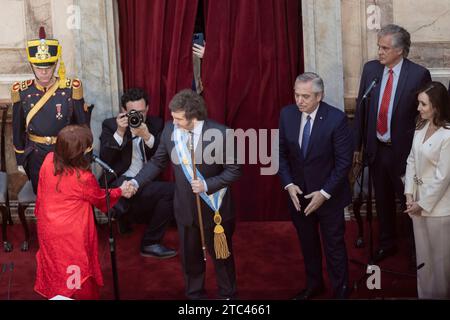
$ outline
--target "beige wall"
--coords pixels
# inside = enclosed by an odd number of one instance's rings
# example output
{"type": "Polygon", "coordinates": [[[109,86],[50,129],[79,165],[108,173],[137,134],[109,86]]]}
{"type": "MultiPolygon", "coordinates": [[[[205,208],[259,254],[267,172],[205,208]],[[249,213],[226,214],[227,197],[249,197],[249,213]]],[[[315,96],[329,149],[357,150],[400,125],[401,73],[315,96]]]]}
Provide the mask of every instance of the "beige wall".
{"type": "Polygon", "coordinates": [[[432,0],[428,1],[416,0],[341,0],[343,45],[344,75],[344,96],[346,103],[346,108],[350,113],[354,108],[354,102],[359,86],[359,78],[361,74],[363,65],[366,61],[377,57],[376,35],[379,27],[391,23],[401,25],[411,33],[412,44],[409,59],[421,64],[430,69],[433,79],[442,82],[447,86],[450,78],[450,0],[432,0]]]}

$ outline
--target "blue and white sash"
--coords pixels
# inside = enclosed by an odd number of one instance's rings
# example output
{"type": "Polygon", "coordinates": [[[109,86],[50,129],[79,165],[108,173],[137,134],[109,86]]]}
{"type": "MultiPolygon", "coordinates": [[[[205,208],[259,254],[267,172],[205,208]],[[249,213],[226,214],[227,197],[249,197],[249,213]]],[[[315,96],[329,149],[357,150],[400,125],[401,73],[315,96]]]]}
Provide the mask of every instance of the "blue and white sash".
{"type": "MultiPolygon", "coordinates": [[[[179,162],[187,179],[190,184],[193,179],[192,161],[190,152],[187,147],[189,140],[189,133],[185,130],[175,127],[174,130],[174,139],[175,147],[179,162]]],[[[215,213],[219,211],[223,199],[227,190],[226,187],[210,195],[208,195],[204,192],[199,195],[205,202],[215,213]]],[[[197,178],[201,180],[205,180],[204,178],[196,167],[196,172],[197,178]]],[[[194,145],[194,141],[190,142],[194,145]]]]}

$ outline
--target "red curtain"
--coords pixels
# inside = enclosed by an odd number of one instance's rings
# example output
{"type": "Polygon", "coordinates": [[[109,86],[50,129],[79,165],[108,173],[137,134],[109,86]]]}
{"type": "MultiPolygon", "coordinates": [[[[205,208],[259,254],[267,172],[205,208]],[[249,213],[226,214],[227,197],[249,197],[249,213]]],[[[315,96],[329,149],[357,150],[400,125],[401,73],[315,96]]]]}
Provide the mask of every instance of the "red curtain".
{"type": "MultiPolygon", "coordinates": [[[[280,108],[293,102],[293,85],[296,76],[303,71],[301,12],[301,2],[297,0],[204,0],[206,50],[202,67],[202,77],[209,118],[219,121],[234,129],[277,129],[280,108]]],[[[192,67],[191,42],[197,10],[197,0],[163,0],[143,1],[119,0],[121,51],[125,88],[137,85],[146,88],[152,97],[151,113],[170,119],[167,106],[174,93],[181,89],[192,87],[192,67]]],[[[260,176],[260,165],[244,165],[244,176],[232,187],[239,220],[283,220],[288,218],[286,206],[287,199],[277,176],[260,176]]]]}
{"type": "MultiPolygon", "coordinates": [[[[226,124],[232,128],[253,129],[278,129],[279,110],[283,106],[293,102],[293,84],[297,75],[303,70],[301,14],[301,3],[297,0],[255,0],[245,1],[233,0],[225,1],[205,0],[206,30],[206,48],[203,65],[204,93],[210,117],[226,124]]],[[[282,190],[277,176],[261,176],[259,165],[244,165],[244,176],[234,187],[237,211],[241,220],[279,220],[287,218],[286,195],[282,190]]]]}
{"type": "Polygon", "coordinates": [[[118,0],[120,33],[121,63],[125,89],[136,86],[146,89],[151,98],[150,114],[167,119],[171,118],[167,106],[174,94],[182,89],[192,87],[192,55],[191,51],[192,37],[197,9],[197,0],[153,0],[149,1],[137,0],[118,0]]]}

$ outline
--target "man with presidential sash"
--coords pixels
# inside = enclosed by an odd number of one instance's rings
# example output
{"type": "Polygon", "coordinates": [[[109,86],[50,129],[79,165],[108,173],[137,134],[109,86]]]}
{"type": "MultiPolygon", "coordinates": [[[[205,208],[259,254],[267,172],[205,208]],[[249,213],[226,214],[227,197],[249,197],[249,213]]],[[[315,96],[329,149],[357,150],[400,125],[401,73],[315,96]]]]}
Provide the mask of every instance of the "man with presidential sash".
{"type": "Polygon", "coordinates": [[[19,171],[26,173],[32,184],[34,192],[37,193],[37,188],[40,168],[47,153],[53,150],[57,135],[61,129],[70,124],[84,124],[89,125],[89,112],[83,98],[83,91],[81,81],[77,79],[65,79],[65,68],[62,58],[62,48],[57,39],[46,39],[45,30],[41,27],[39,39],[28,41],[27,46],[27,57],[36,79],[17,82],[12,86],[11,95],[13,106],[13,142],[19,171]],[[59,64],[58,77],[54,75],[58,60],[59,64]]]}
{"type": "Polygon", "coordinates": [[[233,212],[230,185],[241,176],[241,167],[237,164],[236,153],[226,147],[233,143],[234,135],[228,132],[226,127],[208,119],[203,97],[187,88],[175,95],[169,105],[174,122],[168,122],[163,130],[158,148],[154,155],[133,180],[137,188],[149,183],[166,167],[167,163],[171,160],[175,178],[174,213],[180,238],[180,252],[186,287],[186,296],[191,299],[206,299],[205,285],[206,251],[214,262],[219,298],[234,298],[236,294],[236,281],[232,242],[232,237],[235,225],[235,217],[233,212]]]}

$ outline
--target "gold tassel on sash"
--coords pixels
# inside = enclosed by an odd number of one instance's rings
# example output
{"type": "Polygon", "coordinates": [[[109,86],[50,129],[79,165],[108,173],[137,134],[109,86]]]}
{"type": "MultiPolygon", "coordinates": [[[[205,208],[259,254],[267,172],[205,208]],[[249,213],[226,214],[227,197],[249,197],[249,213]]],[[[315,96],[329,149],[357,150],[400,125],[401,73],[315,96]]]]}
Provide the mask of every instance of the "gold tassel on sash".
{"type": "Polygon", "coordinates": [[[221,225],[222,219],[218,211],[216,211],[214,217],[214,221],[216,225],[214,229],[214,246],[216,257],[216,259],[227,259],[231,254],[228,247],[226,237],[223,226],[221,225]]]}
{"type": "MultiPolygon", "coordinates": [[[[222,222],[222,218],[218,210],[216,210],[214,216],[213,220],[216,225],[214,229],[214,247],[216,259],[227,259],[231,254],[229,250],[226,237],[223,226],[221,224],[222,222]]],[[[206,261],[206,250],[204,233],[203,224],[203,220],[200,199],[200,194],[195,194],[196,200],[198,219],[204,260],[206,261]]],[[[193,132],[189,132],[188,148],[190,151],[193,176],[193,180],[197,180],[197,171],[195,162],[194,147],[194,143],[193,132]]],[[[183,166],[188,164],[187,158],[182,160],[183,166]]]]}

